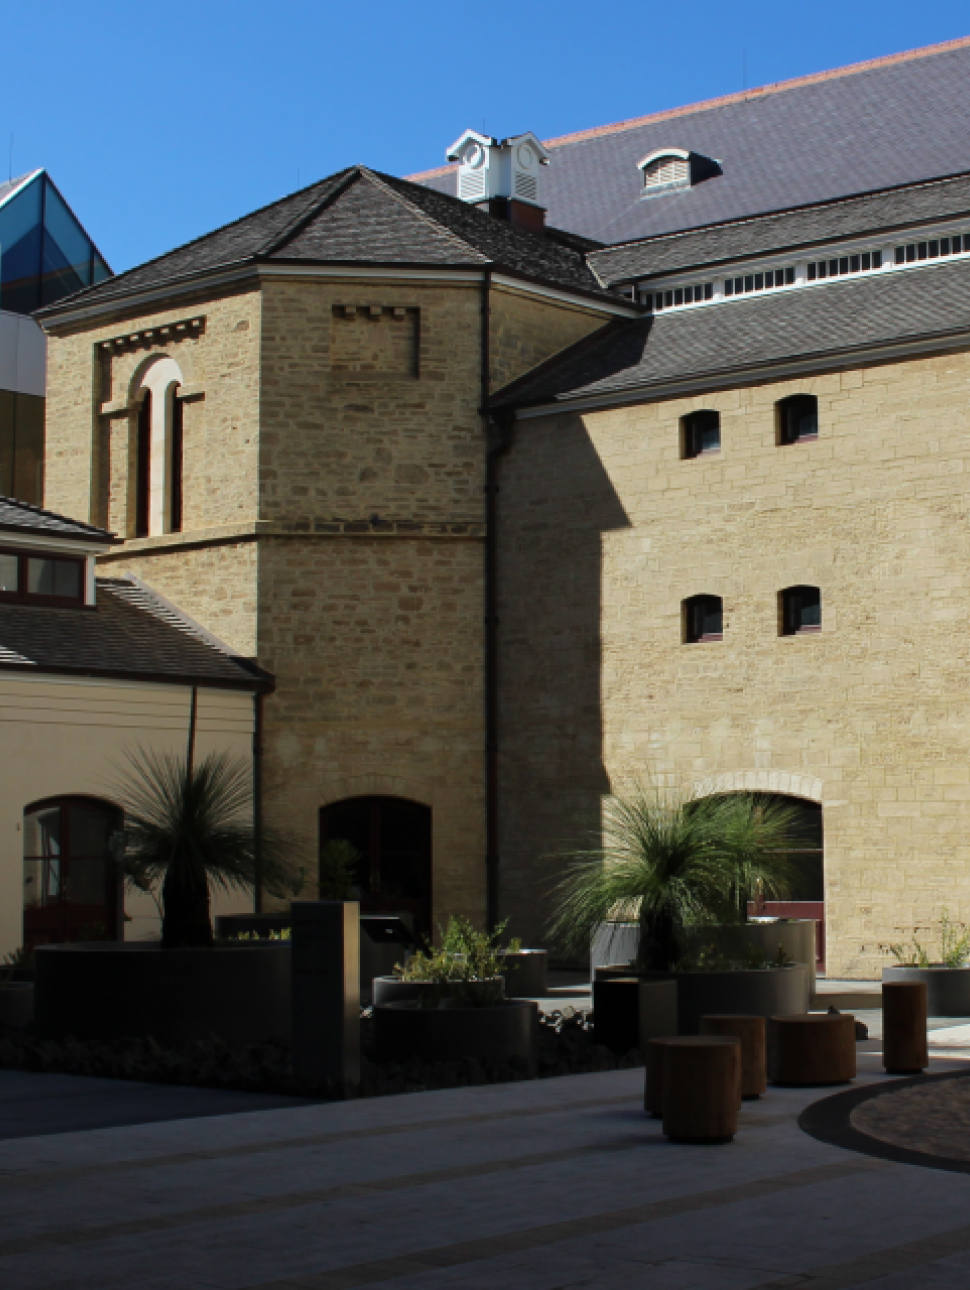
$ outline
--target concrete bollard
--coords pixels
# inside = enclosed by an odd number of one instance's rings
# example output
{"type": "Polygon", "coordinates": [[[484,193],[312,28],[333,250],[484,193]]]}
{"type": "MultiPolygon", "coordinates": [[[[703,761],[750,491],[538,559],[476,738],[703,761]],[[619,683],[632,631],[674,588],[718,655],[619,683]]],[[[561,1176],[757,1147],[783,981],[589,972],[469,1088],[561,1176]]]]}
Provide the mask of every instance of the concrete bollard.
{"type": "Polygon", "coordinates": [[[327,1084],[336,1097],[353,1098],[359,1094],[360,1064],[359,902],[311,901],[292,901],[292,1052],[294,1077],[311,1084],[327,1084]]]}

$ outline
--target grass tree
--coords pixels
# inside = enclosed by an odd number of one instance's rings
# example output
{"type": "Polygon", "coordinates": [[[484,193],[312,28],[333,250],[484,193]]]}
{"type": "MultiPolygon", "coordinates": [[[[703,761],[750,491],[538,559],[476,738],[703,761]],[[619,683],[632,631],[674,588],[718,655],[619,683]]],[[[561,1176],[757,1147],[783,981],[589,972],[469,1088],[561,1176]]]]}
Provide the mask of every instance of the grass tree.
{"type": "Polygon", "coordinates": [[[654,970],[668,970],[680,956],[685,929],[696,925],[744,921],[748,901],[758,894],[772,898],[786,897],[793,873],[785,850],[793,844],[796,811],[768,797],[741,793],[693,800],[639,785],[630,794],[606,797],[595,846],[566,853],[567,870],[553,891],[555,913],[549,928],[552,940],[569,954],[586,954],[597,927],[609,921],[630,919],[640,922],[639,965],[654,970]]]}
{"type": "Polygon", "coordinates": [[[209,890],[251,892],[258,883],[274,896],[293,894],[292,847],[285,838],[254,826],[251,763],[215,752],[196,763],[188,757],[138,750],[132,753],[114,794],[125,812],[125,877],[143,890],[161,891],[162,943],[165,948],[205,946],[213,944],[209,890]]]}

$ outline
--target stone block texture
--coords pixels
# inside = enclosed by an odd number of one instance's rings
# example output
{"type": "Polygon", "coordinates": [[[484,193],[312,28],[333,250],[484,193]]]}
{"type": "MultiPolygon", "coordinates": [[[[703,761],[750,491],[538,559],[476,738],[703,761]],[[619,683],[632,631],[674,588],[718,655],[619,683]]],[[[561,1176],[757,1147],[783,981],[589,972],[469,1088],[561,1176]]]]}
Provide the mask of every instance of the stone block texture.
{"type": "Polygon", "coordinates": [[[690,793],[755,787],[823,802],[829,974],[852,977],[877,975],[890,944],[934,923],[945,905],[953,919],[970,921],[970,693],[967,624],[970,619],[970,534],[967,499],[970,356],[964,352],[595,412],[523,420],[502,466],[499,508],[500,608],[500,801],[503,908],[517,933],[536,939],[562,862],[545,859],[596,825],[601,794],[644,780],[690,793]],[[776,444],[774,404],[796,392],[818,396],[819,439],[785,446],[776,444]],[[798,583],[821,588],[822,631],[805,635],[779,636],[778,594],[798,583]],[[723,597],[724,636],[721,642],[683,644],[681,602],[698,593],[723,597]],[[721,412],[721,453],[688,461],[680,458],[680,417],[703,407],[721,412]]]}

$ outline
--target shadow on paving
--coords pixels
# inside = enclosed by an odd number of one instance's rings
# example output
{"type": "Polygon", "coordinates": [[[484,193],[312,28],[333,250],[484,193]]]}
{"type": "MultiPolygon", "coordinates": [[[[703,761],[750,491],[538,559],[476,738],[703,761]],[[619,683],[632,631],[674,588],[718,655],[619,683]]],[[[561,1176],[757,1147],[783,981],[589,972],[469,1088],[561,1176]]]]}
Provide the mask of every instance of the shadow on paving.
{"type": "Polygon", "coordinates": [[[310,1100],[280,1095],[150,1084],[71,1075],[0,1071],[0,1140],[31,1137],[194,1118],[209,1117],[307,1105],[310,1100]]]}

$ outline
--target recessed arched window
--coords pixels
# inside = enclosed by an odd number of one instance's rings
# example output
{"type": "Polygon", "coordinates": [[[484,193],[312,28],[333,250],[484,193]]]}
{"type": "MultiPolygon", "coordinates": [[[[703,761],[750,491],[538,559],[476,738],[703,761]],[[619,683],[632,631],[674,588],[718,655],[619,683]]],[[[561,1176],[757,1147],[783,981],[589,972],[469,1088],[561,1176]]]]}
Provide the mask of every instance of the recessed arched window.
{"type": "Polygon", "coordinates": [[[821,593],[818,587],[802,585],[788,588],[779,593],[779,611],[780,633],[784,635],[793,635],[820,631],[822,626],[821,609],[821,593]]]}
{"type": "Polygon", "coordinates": [[[785,445],[814,440],[818,438],[818,399],[813,395],[796,395],[780,401],[776,405],[776,436],[778,444],[785,445]]]}
{"type": "Polygon", "coordinates": [[[110,802],[82,796],[51,798],[27,807],[24,813],[24,943],[26,947],[83,940],[121,940],[121,872],[114,859],[123,813],[110,802]]]}
{"type": "Polygon", "coordinates": [[[181,371],[176,361],[166,355],[151,362],[144,370],[134,393],[138,413],[132,476],[134,512],[132,535],[138,537],[182,531],[184,514],[183,495],[183,403],[179,396],[182,384],[181,371]]]}
{"type": "Polygon", "coordinates": [[[713,595],[697,595],[682,602],[683,632],[684,643],[701,643],[723,640],[723,602],[721,598],[713,595]]]}
{"type": "Polygon", "coordinates": [[[428,937],[432,934],[432,816],[430,807],[414,801],[388,796],[369,796],[346,799],[330,804],[320,811],[320,850],[331,840],[349,841],[360,856],[356,886],[362,913],[381,914],[405,913],[411,916],[415,933],[428,937]]]}
{"type": "Polygon", "coordinates": [[[719,412],[711,410],[698,410],[681,418],[681,454],[683,458],[694,458],[719,452],[721,447],[720,418],[719,412]]]}

